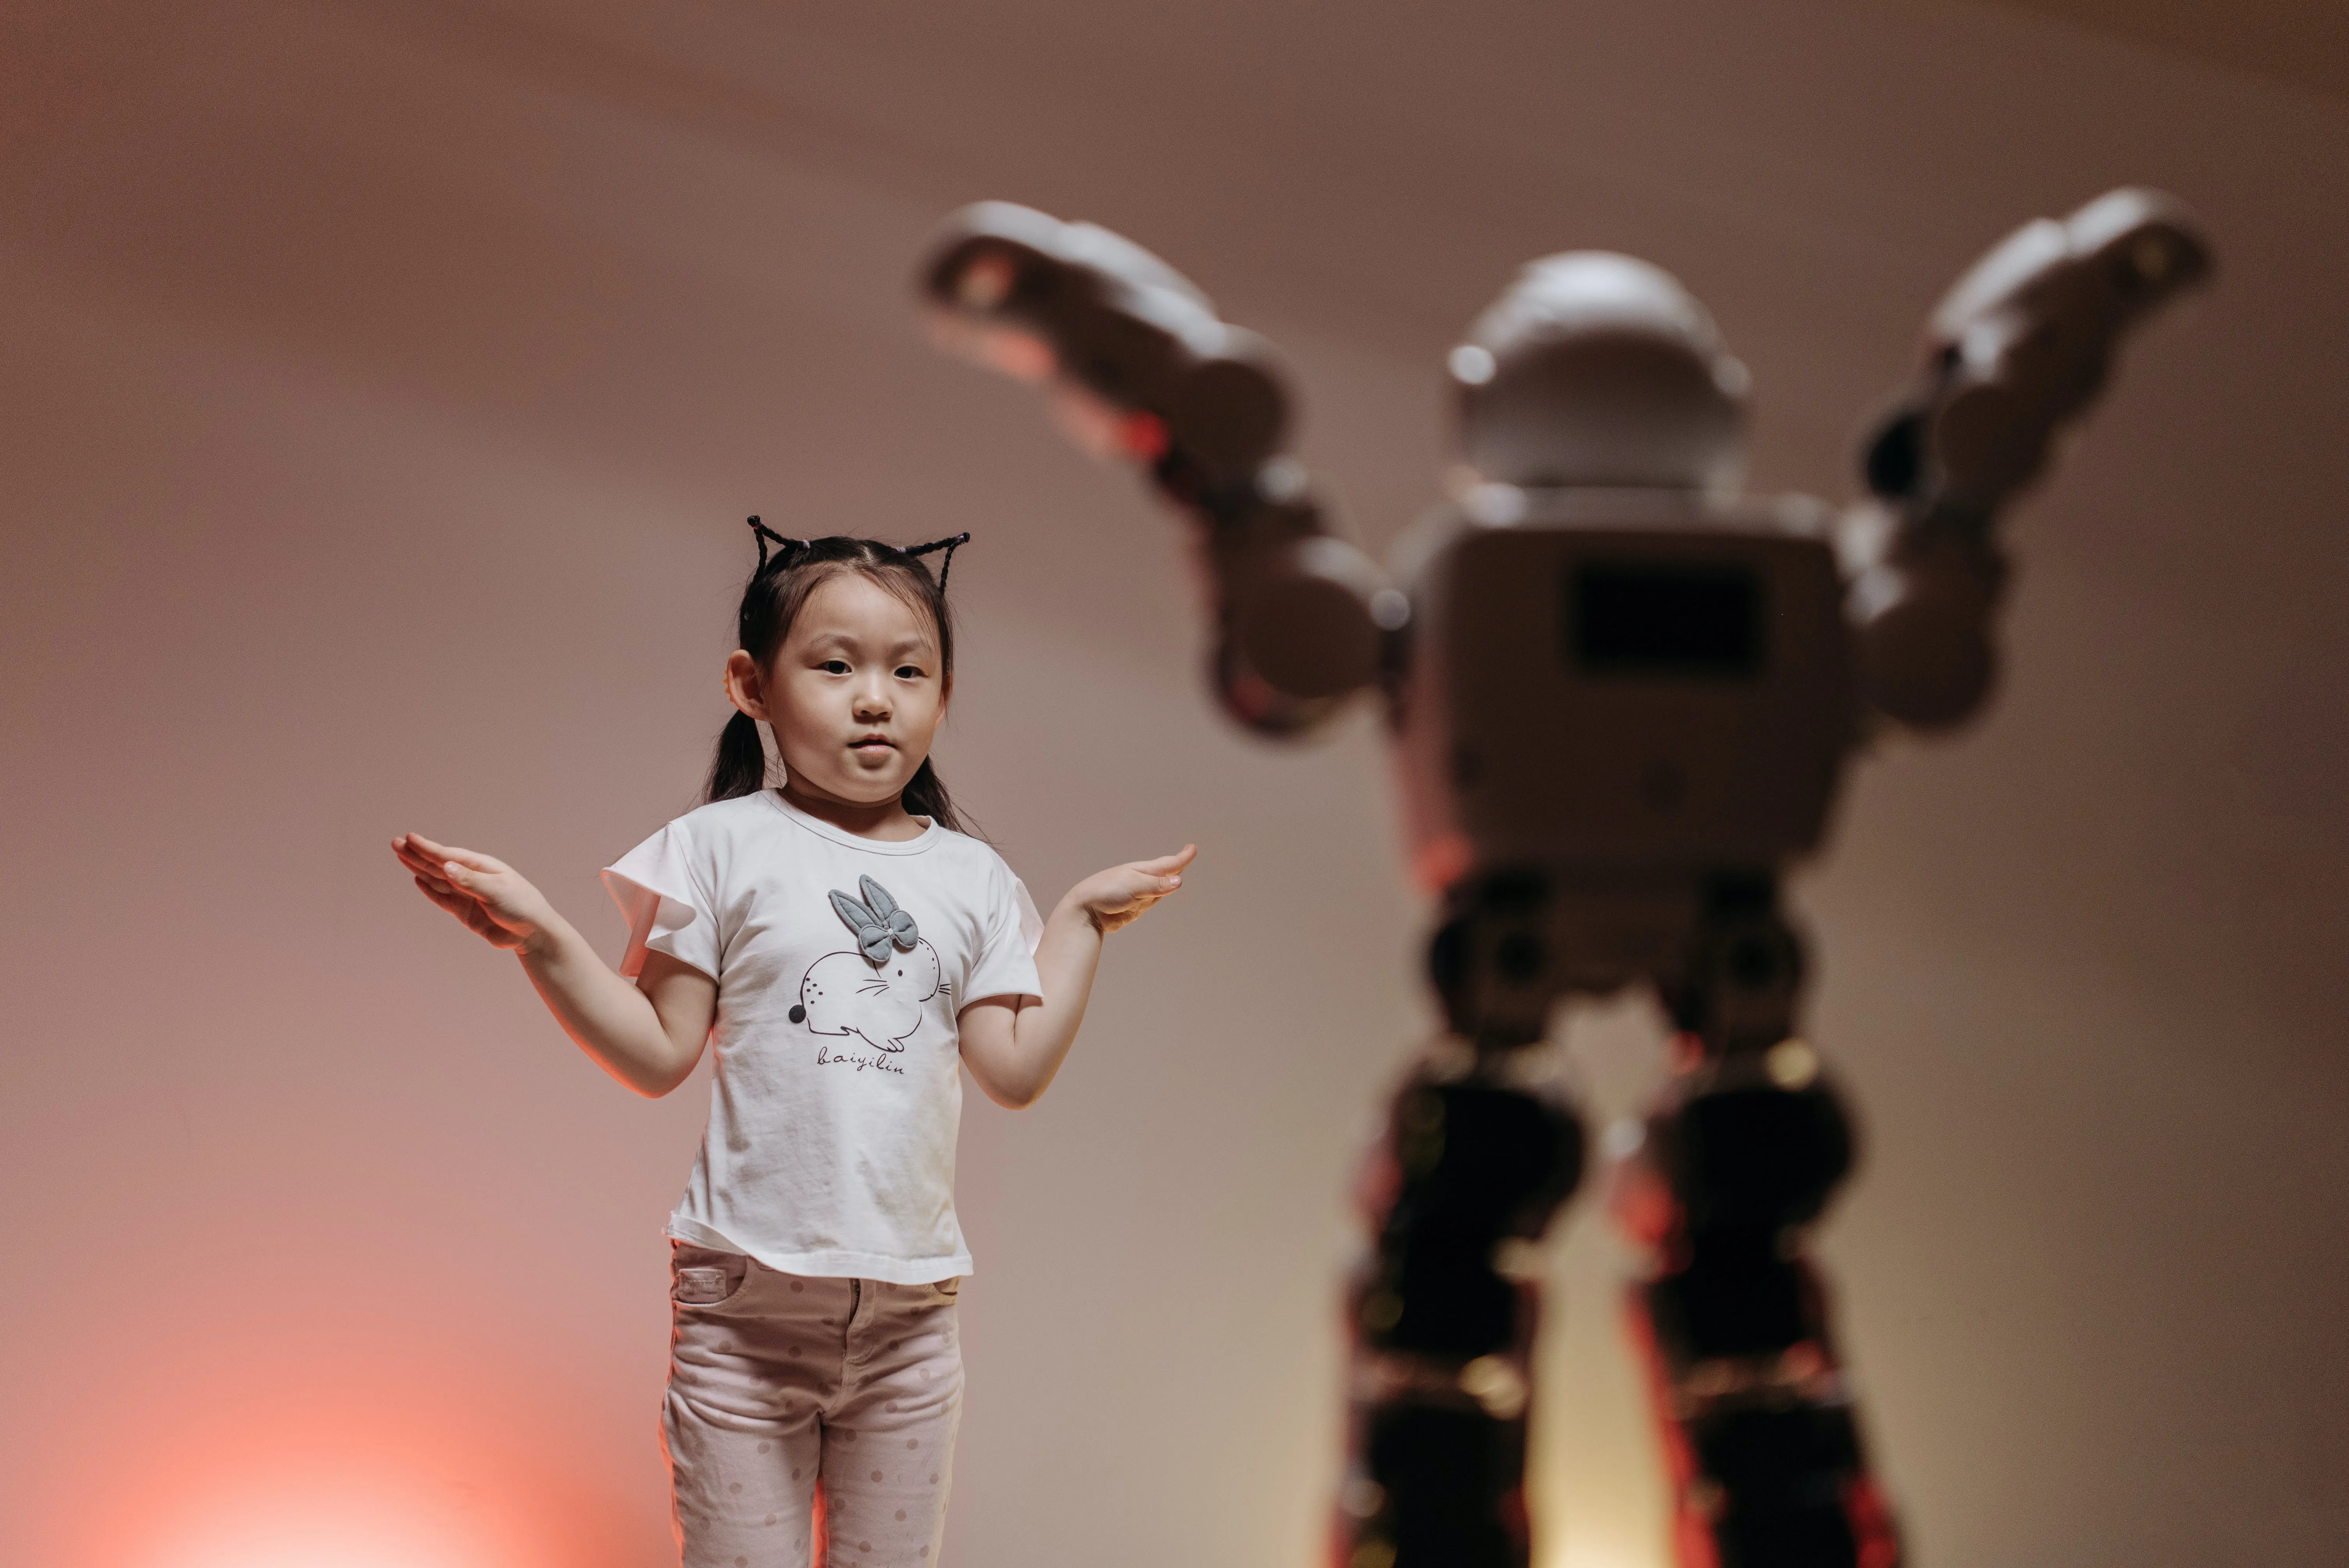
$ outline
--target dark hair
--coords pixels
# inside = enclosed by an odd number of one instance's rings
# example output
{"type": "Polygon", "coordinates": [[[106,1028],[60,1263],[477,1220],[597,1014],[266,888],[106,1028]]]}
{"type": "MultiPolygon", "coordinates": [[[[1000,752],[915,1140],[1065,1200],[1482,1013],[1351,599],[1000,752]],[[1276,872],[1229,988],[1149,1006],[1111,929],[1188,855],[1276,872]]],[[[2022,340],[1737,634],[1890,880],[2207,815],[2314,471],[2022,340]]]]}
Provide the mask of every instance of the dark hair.
{"type": "MultiPolygon", "coordinates": [[[[954,665],[952,620],[945,592],[945,571],[934,578],[920,555],[944,548],[949,567],[953,548],[968,536],[910,549],[864,538],[834,536],[808,541],[781,539],[753,518],[749,521],[759,537],[761,562],[745,587],[738,614],[738,645],[764,670],[771,667],[800,611],[818,586],[840,573],[853,572],[866,576],[931,616],[938,638],[942,679],[951,680],[954,665]],[[770,539],[780,546],[771,558],[767,546],[770,539]]],[[[765,787],[767,764],[755,721],[738,709],[722,728],[705,789],[706,803],[757,793],[765,787]]],[[[931,759],[925,758],[900,795],[904,810],[955,831],[967,831],[931,759]]]]}

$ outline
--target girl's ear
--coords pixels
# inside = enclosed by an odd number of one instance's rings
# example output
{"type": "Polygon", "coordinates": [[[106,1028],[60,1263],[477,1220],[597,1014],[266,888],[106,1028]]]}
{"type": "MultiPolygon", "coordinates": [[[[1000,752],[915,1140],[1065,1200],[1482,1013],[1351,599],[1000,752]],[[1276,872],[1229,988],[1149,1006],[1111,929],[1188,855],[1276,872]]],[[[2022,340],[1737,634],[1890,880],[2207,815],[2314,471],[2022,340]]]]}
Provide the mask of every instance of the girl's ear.
{"type": "Polygon", "coordinates": [[[746,650],[737,649],[729,655],[721,678],[729,699],[738,710],[755,720],[770,720],[764,699],[764,676],[750,655],[746,650]]]}

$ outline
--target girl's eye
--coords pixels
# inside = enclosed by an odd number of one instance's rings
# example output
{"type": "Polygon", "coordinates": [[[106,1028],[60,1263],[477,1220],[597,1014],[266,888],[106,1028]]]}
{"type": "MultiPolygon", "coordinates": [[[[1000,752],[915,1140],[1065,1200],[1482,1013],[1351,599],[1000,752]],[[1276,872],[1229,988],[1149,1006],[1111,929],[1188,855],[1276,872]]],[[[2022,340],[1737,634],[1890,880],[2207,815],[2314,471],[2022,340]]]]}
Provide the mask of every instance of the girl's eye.
{"type": "Polygon", "coordinates": [[[823,661],[820,666],[824,672],[838,675],[849,674],[849,667],[844,661],[837,659],[823,661]]]}
{"type": "Polygon", "coordinates": [[[900,666],[895,673],[898,679],[918,679],[922,677],[923,672],[919,667],[908,665],[900,666]]]}

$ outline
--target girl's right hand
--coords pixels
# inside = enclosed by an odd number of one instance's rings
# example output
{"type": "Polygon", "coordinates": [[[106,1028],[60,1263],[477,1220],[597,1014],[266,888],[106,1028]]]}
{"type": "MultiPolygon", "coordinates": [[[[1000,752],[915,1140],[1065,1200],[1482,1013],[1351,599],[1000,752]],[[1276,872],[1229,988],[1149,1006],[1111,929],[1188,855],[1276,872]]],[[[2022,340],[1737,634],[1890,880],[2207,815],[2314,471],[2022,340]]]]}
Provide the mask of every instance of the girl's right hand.
{"type": "Polygon", "coordinates": [[[522,951],[556,923],[557,917],[543,895],[523,876],[494,858],[460,848],[444,846],[411,833],[393,839],[392,850],[424,894],[496,947],[522,951]]]}

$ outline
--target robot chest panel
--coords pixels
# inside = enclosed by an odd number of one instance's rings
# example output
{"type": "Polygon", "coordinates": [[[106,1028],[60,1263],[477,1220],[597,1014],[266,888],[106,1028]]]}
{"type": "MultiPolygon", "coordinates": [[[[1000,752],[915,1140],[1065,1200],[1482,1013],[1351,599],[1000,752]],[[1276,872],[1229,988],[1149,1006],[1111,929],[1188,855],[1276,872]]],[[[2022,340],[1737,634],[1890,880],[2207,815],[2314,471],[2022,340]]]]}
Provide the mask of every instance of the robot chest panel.
{"type": "Polygon", "coordinates": [[[1457,539],[1433,582],[1404,738],[1419,788],[1443,797],[1436,816],[1466,839],[1476,861],[1631,861],[1772,866],[1817,842],[1854,731],[1856,703],[1841,587],[1830,550],[1817,539],[1704,528],[1605,530],[1537,526],[1473,531],[1457,539]]]}

